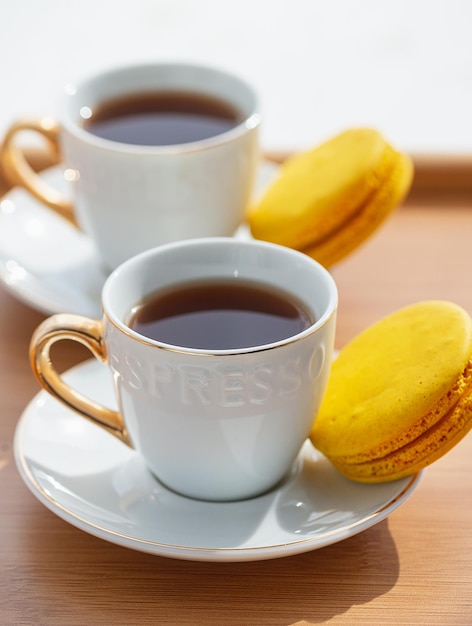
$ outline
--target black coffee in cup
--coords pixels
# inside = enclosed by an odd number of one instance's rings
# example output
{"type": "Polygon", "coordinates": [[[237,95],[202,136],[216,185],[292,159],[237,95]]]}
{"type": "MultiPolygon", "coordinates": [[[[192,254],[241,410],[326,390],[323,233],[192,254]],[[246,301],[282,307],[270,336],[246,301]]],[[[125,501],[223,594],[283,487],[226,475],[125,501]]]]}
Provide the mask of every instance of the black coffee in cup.
{"type": "Polygon", "coordinates": [[[239,349],[263,345],[282,340],[300,333],[314,323],[313,316],[304,305],[291,295],[266,285],[239,280],[214,280],[177,285],[149,296],[132,309],[128,322],[129,326],[137,332],[154,340],[182,347],[213,350],[239,349]]]}
{"type": "Polygon", "coordinates": [[[91,108],[91,116],[83,122],[84,128],[94,135],[110,140],[127,144],[157,146],[173,145],[203,140],[224,133],[239,124],[244,115],[228,102],[209,95],[190,92],[157,91],[146,93],[139,93],[103,102],[95,108],[91,108]]]}

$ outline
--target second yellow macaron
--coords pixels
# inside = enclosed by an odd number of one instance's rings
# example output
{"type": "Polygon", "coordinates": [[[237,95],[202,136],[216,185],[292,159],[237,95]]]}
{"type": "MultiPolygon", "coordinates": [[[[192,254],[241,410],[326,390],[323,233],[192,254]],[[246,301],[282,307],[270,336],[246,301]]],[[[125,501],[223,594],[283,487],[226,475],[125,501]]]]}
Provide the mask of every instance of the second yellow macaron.
{"type": "Polygon", "coordinates": [[[393,148],[377,130],[369,128],[354,128],[339,134],[310,151],[295,155],[283,163],[277,176],[259,200],[248,209],[248,222],[253,237],[295,248],[310,255],[327,268],[342,259],[370,236],[394,209],[402,202],[409,190],[413,179],[413,164],[409,156],[393,148]]]}

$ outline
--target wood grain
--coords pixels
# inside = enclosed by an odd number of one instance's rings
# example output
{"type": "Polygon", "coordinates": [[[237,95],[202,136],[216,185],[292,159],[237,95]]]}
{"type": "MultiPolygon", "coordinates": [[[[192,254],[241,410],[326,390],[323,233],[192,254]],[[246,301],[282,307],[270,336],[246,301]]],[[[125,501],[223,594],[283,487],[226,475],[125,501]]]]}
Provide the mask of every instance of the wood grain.
{"type": "MultiPolygon", "coordinates": [[[[264,562],[225,564],[185,562],[143,554],[101,541],[67,524],[45,509],[23,485],[13,461],[12,444],[16,423],[24,407],[38,390],[27,360],[30,334],[43,317],[0,288],[0,595],[0,623],[28,625],[111,624],[245,625],[278,626],[293,624],[380,625],[472,625],[472,436],[467,437],[427,471],[414,497],[384,521],[361,534],[327,548],[297,556],[264,562]]],[[[463,305],[472,315],[472,293],[470,271],[472,264],[472,196],[444,188],[440,194],[416,194],[361,248],[332,270],[340,292],[337,340],[338,347],[381,316],[411,302],[429,298],[446,298],[463,305]]],[[[78,346],[62,345],[55,358],[63,369],[87,356],[78,346]]]]}

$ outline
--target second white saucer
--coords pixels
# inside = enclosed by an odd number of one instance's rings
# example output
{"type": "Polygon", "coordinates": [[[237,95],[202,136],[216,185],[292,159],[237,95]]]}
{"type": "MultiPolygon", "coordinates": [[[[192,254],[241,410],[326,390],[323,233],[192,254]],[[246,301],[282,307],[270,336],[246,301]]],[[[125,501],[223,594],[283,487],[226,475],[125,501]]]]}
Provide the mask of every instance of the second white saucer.
{"type": "MultiPolygon", "coordinates": [[[[94,246],[87,236],[47,208],[21,188],[15,188],[0,200],[0,280],[12,294],[33,307],[45,313],[70,312],[96,317],[101,314],[100,293],[107,274],[101,269],[94,246]]],[[[61,167],[53,167],[43,173],[44,180],[62,192],[67,193],[67,185],[61,167]]]]}

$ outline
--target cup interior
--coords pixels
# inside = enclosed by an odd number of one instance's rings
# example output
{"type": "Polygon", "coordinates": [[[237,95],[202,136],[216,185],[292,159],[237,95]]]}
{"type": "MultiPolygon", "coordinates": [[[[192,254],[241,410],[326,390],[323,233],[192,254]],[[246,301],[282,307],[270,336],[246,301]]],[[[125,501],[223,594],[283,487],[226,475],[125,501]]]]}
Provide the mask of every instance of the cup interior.
{"type": "MultiPolygon", "coordinates": [[[[83,128],[84,122],[94,109],[102,103],[119,97],[156,91],[189,92],[222,99],[232,105],[240,114],[241,122],[228,132],[233,134],[247,127],[253,127],[259,125],[260,117],[257,111],[257,97],[253,88],[246,82],[237,76],[212,67],[181,63],[164,63],[126,66],[101,73],[76,85],[69,85],[66,89],[66,95],[63,124],[69,131],[91,141],[103,142],[103,139],[97,138],[83,128]]],[[[215,137],[211,137],[208,141],[215,141],[215,137]]]]}
{"type": "MultiPolygon", "coordinates": [[[[131,310],[150,295],[171,286],[197,281],[217,279],[258,282],[269,288],[282,290],[304,304],[313,317],[314,323],[295,337],[301,337],[325,324],[337,308],[337,291],[335,283],[328,271],[311,258],[297,251],[273,244],[257,241],[244,241],[231,238],[202,238],[169,244],[147,251],[125,262],[110,275],[103,290],[103,308],[110,321],[124,332],[134,334],[128,325],[131,310]]],[[[294,340],[292,336],[273,345],[278,345],[294,340]]],[[[205,352],[205,350],[192,350],[188,351],[205,352]]],[[[255,351],[263,346],[254,346],[255,351]]],[[[149,339],[149,343],[160,343],[149,339]]],[[[227,352],[238,352],[237,348],[227,352]]]]}

